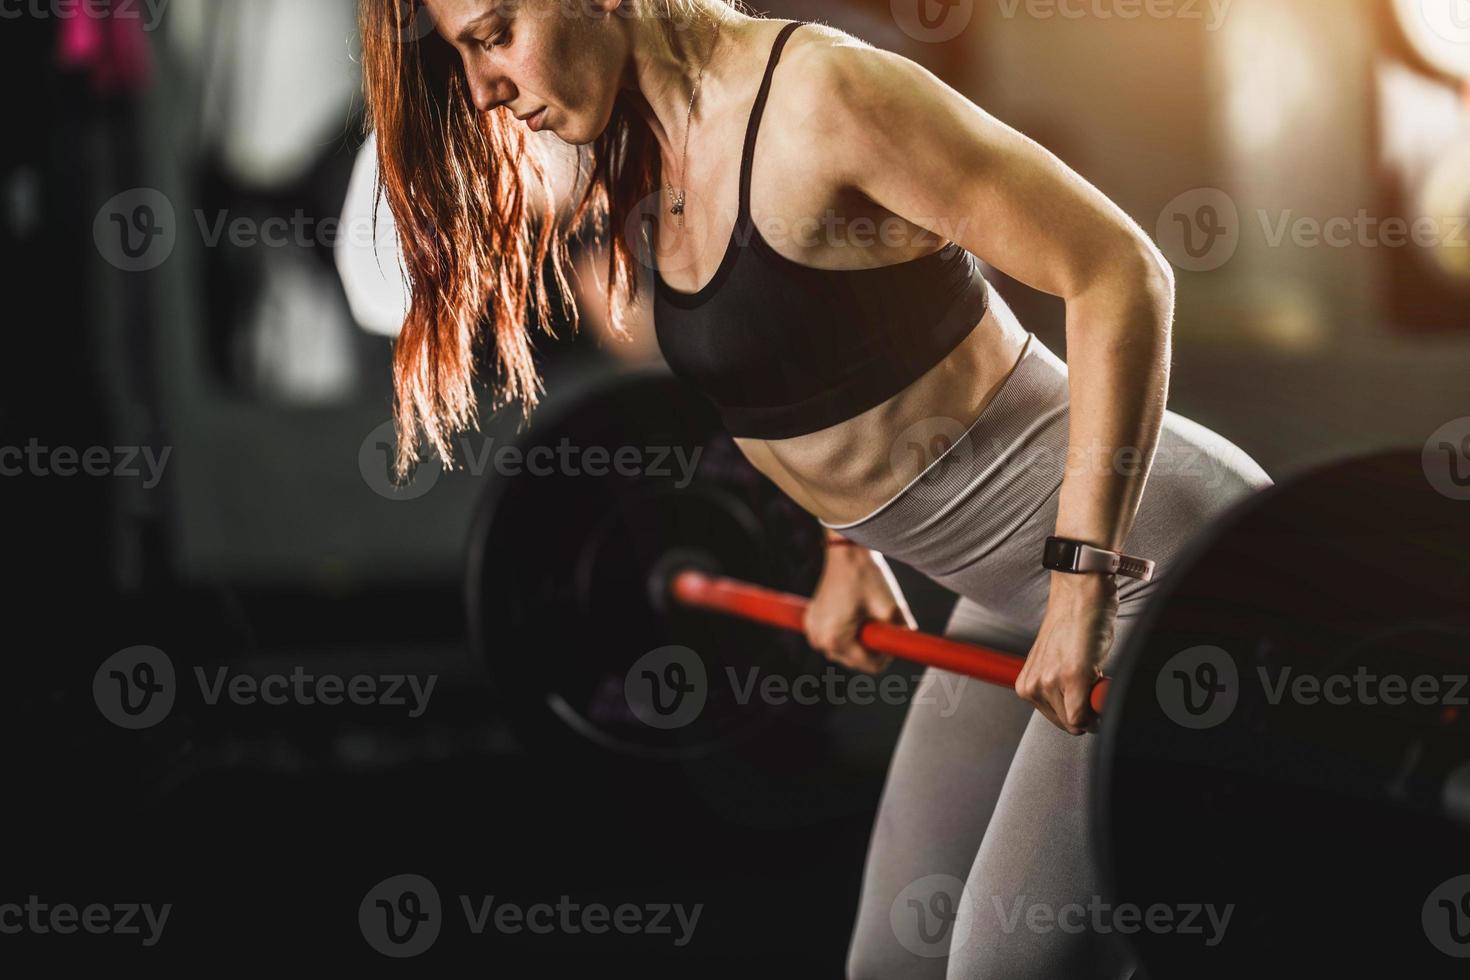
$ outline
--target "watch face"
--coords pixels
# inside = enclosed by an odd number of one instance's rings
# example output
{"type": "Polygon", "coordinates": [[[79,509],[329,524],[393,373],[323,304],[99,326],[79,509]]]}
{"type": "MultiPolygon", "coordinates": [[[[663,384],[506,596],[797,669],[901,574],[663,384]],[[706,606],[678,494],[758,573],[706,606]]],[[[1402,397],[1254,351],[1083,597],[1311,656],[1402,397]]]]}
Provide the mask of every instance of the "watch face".
{"type": "Polygon", "coordinates": [[[1044,550],[1044,564],[1048,567],[1063,570],[1069,570],[1074,568],[1077,554],[1077,550],[1074,545],[1056,538],[1048,538],[1044,550]]]}

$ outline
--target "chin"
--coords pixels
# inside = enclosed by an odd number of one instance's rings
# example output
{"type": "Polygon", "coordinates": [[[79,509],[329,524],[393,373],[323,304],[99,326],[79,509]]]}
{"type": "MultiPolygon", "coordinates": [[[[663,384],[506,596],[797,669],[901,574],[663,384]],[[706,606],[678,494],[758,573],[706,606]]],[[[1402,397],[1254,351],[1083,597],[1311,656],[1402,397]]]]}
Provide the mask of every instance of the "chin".
{"type": "Polygon", "coordinates": [[[613,113],[613,106],[611,102],[601,116],[600,121],[594,117],[590,119],[585,116],[568,116],[556,129],[557,136],[565,143],[576,146],[591,144],[601,136],[611,124],[613,113]]]}
{"type": "Polygon", "coordinates": [[[593,143],[599,134],[595,132],[590,132],[582,121],[572,117],[557,127],[554,131],[558,138],[568,145],[579,146],[593,143]]]}

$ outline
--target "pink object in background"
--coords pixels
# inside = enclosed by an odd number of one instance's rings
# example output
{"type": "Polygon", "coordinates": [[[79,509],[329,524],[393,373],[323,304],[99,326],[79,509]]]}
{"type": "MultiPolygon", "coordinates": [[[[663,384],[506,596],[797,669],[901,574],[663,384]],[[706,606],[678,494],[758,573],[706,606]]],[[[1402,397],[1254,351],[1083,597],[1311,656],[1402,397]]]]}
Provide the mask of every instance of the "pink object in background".
{"type": "Polygon", "coordinates": [[[100,96],[116,93],[135,94],[145,89],[152,80],[153,66],[151,49],[137,4],[127,4],[119,16],[114,4],[108,5],[108,13],[98,15],[95,2],[76,5],[73,13],[60,19],[57,54],[58,65],[63,68],[87,72],[91,78],[94,91],[100,96]]]}

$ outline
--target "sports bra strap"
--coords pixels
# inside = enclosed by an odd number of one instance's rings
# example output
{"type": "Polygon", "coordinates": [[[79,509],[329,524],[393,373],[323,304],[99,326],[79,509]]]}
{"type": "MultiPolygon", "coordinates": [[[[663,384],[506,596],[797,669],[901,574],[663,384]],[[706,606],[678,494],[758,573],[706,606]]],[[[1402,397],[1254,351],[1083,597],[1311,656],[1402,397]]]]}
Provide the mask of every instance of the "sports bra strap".
{"type": "Polygon", "coordinates": [[[752,109],[748,123],[742,158],[738,220],[742,222],[751,221],[751,185],[754,151],[760,123],[768,96],[774,72],[786,43],[796,28],[802,26],[803,22],[798,21],[789,24],[780,32],[774,44],[759,92],[752,109]]]}

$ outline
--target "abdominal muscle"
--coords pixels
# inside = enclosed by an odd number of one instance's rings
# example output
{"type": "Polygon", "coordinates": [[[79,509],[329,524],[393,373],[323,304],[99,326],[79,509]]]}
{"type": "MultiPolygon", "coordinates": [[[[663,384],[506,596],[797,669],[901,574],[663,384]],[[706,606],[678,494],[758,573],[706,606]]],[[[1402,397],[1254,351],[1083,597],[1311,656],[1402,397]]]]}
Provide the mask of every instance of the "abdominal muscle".
{"type": "Polygon", "coordinates": [[[989,306],[981,321],[960,345],[919,379],[888,400],[848,420],[814,433],[782,440],[736,439],[737,445],[751,463],[799,505],[829,525],[856,523],[896,496],[925,469],[959,431],[975,422],[1018,362],[1028,335],[992,287],[989,306]]]}

